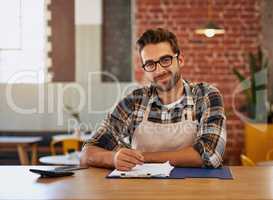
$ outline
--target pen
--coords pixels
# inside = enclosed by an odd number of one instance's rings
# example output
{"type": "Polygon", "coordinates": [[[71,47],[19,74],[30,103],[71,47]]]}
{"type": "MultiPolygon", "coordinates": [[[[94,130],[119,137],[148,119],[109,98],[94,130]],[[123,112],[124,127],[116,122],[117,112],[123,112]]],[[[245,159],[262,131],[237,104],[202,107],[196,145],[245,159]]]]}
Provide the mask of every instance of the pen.
{"type": "Polygon", "coordinates": [[[123,141],[123,140],[119,135],[118,140],[119,142],[127,148],[130,149],[132,149],[130,144],[127,143],[123,141]]]}

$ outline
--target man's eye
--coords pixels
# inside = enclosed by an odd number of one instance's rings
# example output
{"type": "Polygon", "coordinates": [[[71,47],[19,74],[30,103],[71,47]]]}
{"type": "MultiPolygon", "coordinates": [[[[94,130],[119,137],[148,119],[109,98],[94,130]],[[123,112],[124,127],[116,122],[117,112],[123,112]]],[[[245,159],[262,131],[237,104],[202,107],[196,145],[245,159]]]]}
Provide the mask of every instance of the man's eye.
{"type": "Polygon", "coordinates": [[[149,68],[153,68],[154,66],[154,62],[149,62],[145,64],[145,67],[149,68]]]}
{"type": "Polygon", "coordinates": [[[170,56],[167,56],[163,57],[160,59],[161,63],[169,63],[171,61],[171,57],[170,56]]]}

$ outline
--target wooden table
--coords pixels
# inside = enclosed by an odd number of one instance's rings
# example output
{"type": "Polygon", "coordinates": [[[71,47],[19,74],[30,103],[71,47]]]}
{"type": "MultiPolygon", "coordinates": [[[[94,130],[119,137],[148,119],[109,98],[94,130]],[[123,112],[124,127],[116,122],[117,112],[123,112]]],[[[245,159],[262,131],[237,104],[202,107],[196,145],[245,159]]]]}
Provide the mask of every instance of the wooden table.
{"type": "MultiPolygon", "coordinates": [[[[109,171],[105,169],[92,168],[76,171],[74,176],[58,178],[38,178],[39,176],[28,171],[31,166],[0,166],[0,186],[0,199],[82,199],[97,199],[104,200],[109,199],[113,200],[118,199],[128,200],[141,199],[155,199],[159,200],[164,199],[168,200],[177,199],[195,200],[204,199],[214,200],[217,199],[225,199],[242,200],[247,199],[251,200],[258,199],[273,199],[273,167],[231,167],[232,172],[235,179],[231,180],[207,179],[159,179],[106,179],[105,176],[109,171]]],[[[42,168],[50,168],[47,166],[32,166],[42,168]]]]}
{"type": "Polygon", "coordinates": [[[10,146],[17,146],[18,156],[19,154],[20,163],[23,165],[29,165],[30,163],[33,164],[33,165],[37,164],[37,143],[42,140],[42,137],[33,137],[23,136],[19,137],[15,136],[0,136],[0,145],[10,146]],[[30,147],[32,152],[31,161],[31,163],[29,160],[27,152],[27,147],[30,147]]]}

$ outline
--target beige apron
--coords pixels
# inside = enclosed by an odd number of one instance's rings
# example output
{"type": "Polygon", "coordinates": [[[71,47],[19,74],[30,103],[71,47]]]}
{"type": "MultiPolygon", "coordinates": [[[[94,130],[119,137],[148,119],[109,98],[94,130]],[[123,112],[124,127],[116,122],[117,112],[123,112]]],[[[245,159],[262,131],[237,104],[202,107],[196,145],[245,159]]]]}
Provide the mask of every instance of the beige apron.
{"type": "Polygon", "coordinates": [[[148,104],[141,123],[139,125],[135,130],[132,140],[132,148],[144,152],[149,152],[170,151],[174,151],[186,147],[191,146],[196,138],[197,132],[197,122],[193,120],[193,111],[194,107],[192,105],[190,108],[185,107],[182,112],[182,118],[180,122],[165,124],[156,123],[148,121],[149,113],[151,109],[151,99],[148,104]]]}

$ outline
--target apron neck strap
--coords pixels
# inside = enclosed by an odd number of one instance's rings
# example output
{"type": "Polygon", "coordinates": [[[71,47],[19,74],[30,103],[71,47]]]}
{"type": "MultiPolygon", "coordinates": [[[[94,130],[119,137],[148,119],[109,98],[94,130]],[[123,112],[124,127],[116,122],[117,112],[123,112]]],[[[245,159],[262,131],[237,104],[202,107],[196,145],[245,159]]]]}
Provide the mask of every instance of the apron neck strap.
{"type": "Polygon", "coordinates": [[[148,121],[148,117],[151,109],[151,105],[153,101],[153,97],[151,97],[148,102],[147,106],[144,113],[143,120],[148,121]]]}

